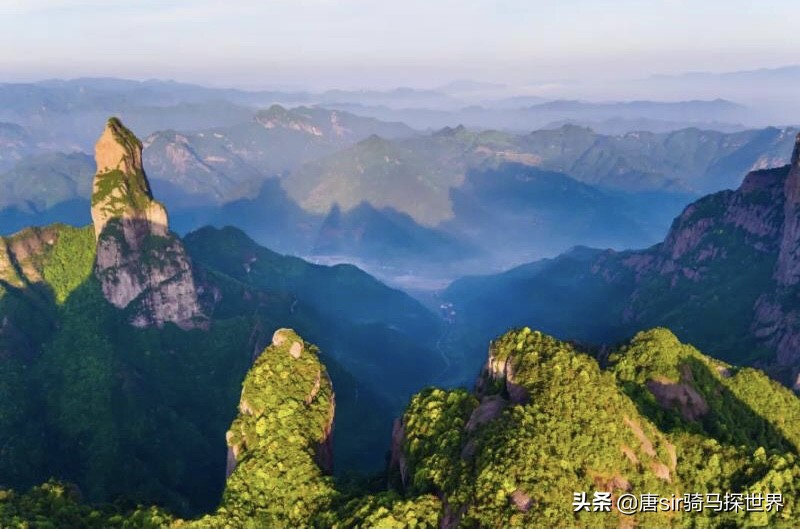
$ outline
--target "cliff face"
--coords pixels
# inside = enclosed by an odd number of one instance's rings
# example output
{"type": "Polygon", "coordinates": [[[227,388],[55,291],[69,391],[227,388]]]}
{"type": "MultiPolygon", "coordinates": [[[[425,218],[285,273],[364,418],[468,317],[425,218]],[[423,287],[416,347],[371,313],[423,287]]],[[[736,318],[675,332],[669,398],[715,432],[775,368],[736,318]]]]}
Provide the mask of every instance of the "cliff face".
{"type": "Polygon", "coordinates": [[[112,117],[96,145],[96,159],[98,170],[93,183],[92,216],[97,242],[96,274],[101,282],[105,298],[118,308],[125,308],[133,304],[131,323],[137,327],[160,326],[170,321],[185,329],[204,325],[205,319],[200,309],[190,261],[179,238],[170,232],[165,208],[153,198],[149,183],[142,167],[142,143],[118,120],[112,117]]]}
{"type": "Polygon", "coordinates": [[[797,377],[800,359],[800,135],[789,165],[781,168],[755,171],[748,174],[739,189],[709,195],[692,204],[677,218],[664,242],[648,250],[605,255],[596,262],[593,271],[611,282],[625,282],[633,276],[633,289],[622,316],[625,324],[634,327],[666,325],[714,354],[726,355],[726,344],[751,350],[759,365],[775,367],[775,374],[787,381],[797,377]]]}
{"type": "Polygon", "coordinates": [[[784,227],[781,239],[779,260],[775,276],[780,285],[789,286],[796,285],[800,280],[800,135],[798,135],[794,151],[791,160],[790,170],[784,186],[784,227]]]}

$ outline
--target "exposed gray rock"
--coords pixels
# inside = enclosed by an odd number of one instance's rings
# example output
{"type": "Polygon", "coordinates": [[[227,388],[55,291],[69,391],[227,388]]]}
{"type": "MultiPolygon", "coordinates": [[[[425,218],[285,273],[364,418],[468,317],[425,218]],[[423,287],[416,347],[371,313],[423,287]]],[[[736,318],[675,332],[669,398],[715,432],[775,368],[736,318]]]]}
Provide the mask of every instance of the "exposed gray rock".
{"type": "Polygon", "coordinates": [[[205,326],[207,322],[200,307],[190,260],[179,238],[169,231],[167,214],[163,206],[153,199],[141,160],[141,142],[116,119],[111,119],[96,146],[97,173],[95,177],[92,204],[92,216],[97,240],[96,272],[106,299],[118,308],[134,307],[131,323],[138,327],[159,326],[171,322],[185,329],[205,326]]]}

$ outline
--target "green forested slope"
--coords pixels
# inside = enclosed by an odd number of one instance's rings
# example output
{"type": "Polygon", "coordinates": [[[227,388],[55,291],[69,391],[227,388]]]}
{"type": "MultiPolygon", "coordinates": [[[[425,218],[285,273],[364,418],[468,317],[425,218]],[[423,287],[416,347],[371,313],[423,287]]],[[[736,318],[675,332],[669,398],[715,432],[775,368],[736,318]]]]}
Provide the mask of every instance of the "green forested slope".
{"type": "Polygon", "coordinates": [[[290,330],[279,331],[245,378],[237,416],[227,436],[234,466],[218,509],[194,521],[174,519],[160,510],[130,506],[127,514],[85,507],[75,501],[64,486],[52,482],[27,494],[5,493],[0,497],[0,523],[18,524],[37,516],[49,522],[78,519],[178,527],[687,527],[796,527],[800,519],[798,447],[800,400],[757,370],[731,366],[707,357],[662,328],[640,333],[604,358],[603,365],[579,346],[525,328],[507,333],[492,343],[488,361],[474,392],[429,388],[414,396],[394,430],[388,485],[345,487],[330,478],[328,453],[335,396],[317,349],[290,330]],[[696,493],[782,494],[782,509],[733,512],[675,510],[622,514],[613,506],[607,513],[573,509],[574,492],[608,491],[614,501],[624,494],[656,494],[665,499],[696,493]]]}
{"type": "Polygon", "coordinates": [[[383,285],[354,267],[322,267],[273,253],[259,247],[236,230],[193,234],[189,241],[204,304],[212,316],[207,329],[184,331],[173,325],[139,329],[128,324],[131,315],[108,304],[93,273],[95,240],[92,228],[52,227],[28,230],[0,241],[0,470],[0,486],[24,490],[53,476],[77,484],[84,501],[101,502],[123,499],[166,505],[175,513],[186,516],[213,508],[224,486],[224,434],[234,415],[242,378],[273,330],[288,321],[336,353],[325,360],[339,389],[339,423],[342,429],[335,447],[338,473],[369,472],[380,470],[392,421],[419,378],[434,377],[441,369],[440,359],[424,343],[415,341],[415,334],[435,335],[436,318],[410,298],[383,285]],[[252,265],[250,274],[243,265],[252,265]]]}

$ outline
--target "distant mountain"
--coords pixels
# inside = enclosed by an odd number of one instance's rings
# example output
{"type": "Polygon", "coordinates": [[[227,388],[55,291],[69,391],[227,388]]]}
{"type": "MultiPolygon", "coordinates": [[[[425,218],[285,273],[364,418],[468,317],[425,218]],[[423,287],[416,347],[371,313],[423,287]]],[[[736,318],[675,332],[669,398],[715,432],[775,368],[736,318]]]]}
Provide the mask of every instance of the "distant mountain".
{"type": "Polygon", "coordinates": [[[365,202],[376,208],[388,208],[409,215],[418,225],[437,227],[505,259],[516,251],[516,262],[562,251],[576,244],[600,244],[618,248],[648,244],[661,238],[671,219],[697,191],[737,186],[742,174],[750,169],[784,164],[791,149],[791,130],[771,129],[730,134],[692,129],[665,134],[631,133],[621,136],[604,136],[582,127],[567,125],[557,130],[543,130],[520,135],[496,131],[474,131],[464,127],[446,128],[429,135],[390,140],[374,136],[344,150],[301,166],[281,181],[290,198],[311,214],[324,215],[337,206],[344,214],[365,202]]]}
{"type": "MultiPolygon", "coordinates": [[[[0,120],[21,124],[36,142],[44,144],[53,150],[90,152],[94,141],[92,131],[100,128],[109,114],[123,116],[141,136],[167,128],[192,129],[229,125],[248,119],[253,113],[254,100],[236,96],[244,94],[234,91],[217,91],[191,85],[157,81],[140,82],[111,79],[79,79],[72,81],[53,81],[37,83],[0,84],[0,120]]],[[[276,100],[265,96],[263,105],[272,103],[276,100]]]]}
{"type": "Polygon", "coordinates": [[[718,73],[710,72],[689,72],[681,74],[671,75],[655,75],[651,77],[656,80],[686,79],[699,80],[721,79],[729,81],[749,80],[758,82],[791,81],[797,82],[800,78],[800,65],[789,65],[775,68],[763,68],[751,70],[731,71],[718,73]]]}
{"type": "Polygon", "coordinates": [[[781,67],[739,71],[717,72],[691,72],[672,75],[656,75],[637,80],[628,80],[618,89],[623,93],[632,93],[645,94],[649,97],[670,98],[725,98],[743,103],[748,106],[749,111],[743,120],[751,126],[762,126],[766,124],[783,125],[800,125],[800,106],[797,102],[796,93],[800,77],[800,65],[789,65],[781,67]]]}
{"type": "Polygon", "coordinates": [[[601,134],[608,135],[623,135],[630,132],[645,131],[656,133],[667,133],[689,128],[697,128],[727,133],[740,132],[748,129],[742,125],[715,121],[705,122],[664,120],[645,118],[611,118],[602,120],[580,119],[565,119],[546,124],[543,129],[557,129],[567,125],[574,125],[591,129],[601,134]]]}
{"type": "Polygon", "coordinates": [[[785,383],[794,384],[800,370],[797,290],[798,278],[797,191],[800,187],[800,138],[789,166],[750,172],[737,190],[711,194],[687,207],[675,221],[664,242],[646,250],[619,252],[589,250],[564,254],[556,259],[490,277],[456,281],[443,297],[455,306],[465,333],[479,339],[495,334],[503,325],[533,322],[549,332],[595,342],[613,342],[634,331],[658,325],[667,326],[680,337],[727,361],[764,366],[785,383]]]}
{"type": "Polygon", "coordinates": [[[539,129],[550,123],[567,120],[584,122],[614,120],[626,120],[634,123],[638,120],[676,121],[684,123],[683,127],[712,128],[713,123],[751,123],[751,113],[748,108],[730,101],[717,99],[682,101],[627,101],[606,103],[582,101],[550,101],[529,96],[513,96],[505,98],[474,102],[456,109],[444,107],[409,106],[400,108],[387,105],[351,102],[324,103],[326,106],[389,121],[401,121],[417,129],[434,129],[461,124],[471,128],[494,129],[517,132],[539,129]]]}
{"type": "Polygon", "coordinates": [[[0,235],[12,234],[30,225],[44,225],[55,222],[62,222],[83,225],[89,222],[89,198],[91,194],[91,179],[95,171],[95,164],[92,158],[81,153],[50,153],[29,156],[18,161],[11,169],[0,173],[0,186],[4,191],[0,199],[0,235]]]}
{"type": "Polygon", "coordinates": [[[378,208],[389,207],[410,215],[418,222],[432,226],[453,215],[447,194],[450,188],[458,186],[462,180],[465,167],[465,151],[468,145],[462,145],[459,140],[436,135],[396,142],[373,135],[350,148],[305,165],[292,172],[282,183],[291,197],[307,210],[316,213],[327,213],[335,203],[346,211],[365,201],[378,208]]]}
{"type": "MultiPolygon", "coordinates": [[[[291,196],[312,211],[326,210],[334,201],[348,208],[362,200],[369,200],[375,205],[388,205],[407,212],[421,222],[435,222],[448,217],[451,208],[440,199],[435,211],[414,212],[401,200],[409,194],[391,193],[399,197],[391,204],[381,197],[369,195],[366,189],[360,193],[345,180],[361,178],[376,186],[375,172],[380,171],[391,185],[412,185],[402,173],[416,173],[423,179],[413,185],[430,186],[433,194],[428,200],[432,202],[445,191],[443,186],[458,187],[465,169],[487,160],[519,162],[549,170],[562,172],[586,183],[626,192],[659,191],[684,192],[709,192],[739,184],[742,173],[752,169],[781,165],[787,160],[795,130],[770,128],[732,133],[699,130],[693,128],[667,133],[632,132],[622,135],[603,135],[584,127],[565,125],[559,128],[539,130],[526,134],[514,134],[496,131],[473,131],[462,126],[454,128],[447,127],[426,137],[418,137],[390,142],[374,138],[351,149],[312,163],[287,177],[286,186],[291,196]],[[343,188],[327,188],[332,180],[343,188]]],[[[374,193],[390,193],[379,186],[374,193]]]]}
{"type": "Polygon", "coordinates": [[[556,153],[549,160],[545,153],[542,166],[565,172],[585,182],[625,191],[642,190],[691,190],[697,192],[711,192],[738,185],[742,174],[752,169],[779,166],[788,160],[796,130],[771,128],[727,134],[711,131],[688,129],[662,134],[643,132],[631,132],[621,136],[604,136],[566,126],[555,133],[544,131],[533,132],[528,139],[528,150],[535,152],[554,148],[559,141],[571,145],[588,145],[584,151],[556,153]]]}
{"type": "Polygon", "coordinates": [[[521,136],[516,147],[518,151],[541,158],[538,164],[542,168],[564,172],[584,182],[627,192],[656,190],[710,192],[725,188],[738,186],[742,174],[753,169],[778,166],[786,162],[796,130],[771,128],[738,132],[729,134],[692,128],[666,133],[632,132],[622,135],[600,135],[589,129],[566,124],[559,129],[535,131],[526,136],[521,136]]]}
{"type": "Polygon", "coordinates": [[[342,212],[338,206],[334,206],[323,221],[311,252],[314,255],[341,256],[356,256],[361,259],[376,263],[384,263],[398,266],[417,267],[426,260],[432,263],[443,263],[456,261],[475,256],[479,251],[477,246],[473,246],[441,231],[429,228],[416,223],[411,217],[390,208],[378,209],[365,202],[346,212],[342,212]]]}
{"type": "Polygon", "coordinates": [[[288,110],[276,104],[267,109],[260,111],[244,123],[194,132],[165,131],[156,133],[145,140],[145,161],[152,175],[154,186],[164,196],[166,201],[178,207],[203,202],[220,203],[240,198],[257,189],[264,178],[280,175],[304,163],[334,152],[376,133],[392,138],[413,135],[414,131],[399,123],[386,123],[370,118],[365,118],[344,112],[304,107],[288,110]]]}
{"type": "MultiPolygon", "coordinates": [[[[579,182],[569,176],[538,169],[541,158],[516,147],[525,143],[527,138],[496,132],[479,133],[458,127],[443,129],[431,135],[391,141],[374,136],[350,148],[306,165],[291,173],[282,182],[290,197],[306,210],[319,215],[334,211],[321,235],[327,243],[315,245],[315,251],[362,247],[362,235],[369,233],[373,240],[371,247],[378,247],[376,235],[382,232],[384,253],[387,259],[401,249],[418,247],[422,240],[410,236],[411,220],[419,225],[412,230],[420,236],[427,230],[427,240],[467,241],[495,265],[520,262],[531,258],[559,252],[576,244],[592,241],[620,248],[658,238],[640,219],[655,217],[658,210],[665,208],[674,214],[687,199],[666,197],[662,204],[637,217],[609,212],[629,210],[642,214],[642,208],[628,206],[637,200],[608,193],[579,182]],[[377,209],[389,208],[408,217],[401,232],[376,216],[373,211],[362,209],[364,202],[377,209]],[[368,211],[375,225],[370,229],[365,222],[368,211]],[[344,229],[331,229],[332,223],[350,225],[344,229]],[[405,234],[403,245],[395,238],[401,233],[405,234]],[[394,239],[392,250],[387,244],[394,239]],[[353,224],[363,226],[356,230],[353,224]]],[[[449,262],[464,254],[443,248],[428,255],[436,262],[438,255],[450,255],[449,262]]],[[[660,233],[664,226],[657,226],[653,232],[660,233]]]]}
{"type": "Polygon", "coordinates": [[[735,117],[742,114],[745,109],[742,105],[721,99],[710,100],[697,100],[673,102],[643,101],[634,101],[603,103],[579,101],[575,100],[561,100],[551,101],[532,106],[529,110],[535,113],[558,113],[580,115],[583,119],[638,118],[703,121],[710,120],[735,121],[735,117]]]}
{"type": "MultiPolygon", "coordinates": [[[[233,224],[247,229],[258,240],[281,251],[321,258],[327,262],[345,260],[360,262],[379,274],[378,263],[419,271],[419,265],[428,262],[450,278],[556,254],[578,243],[621,248],[647,245],[660,239],[674,216],[696,193],[737,186],[744,171],[784,164],[792,139],[792,130],[771,128],[729,134],[691,129],[659,134],[642,132],[608,136],[575,125],[523,134],[448,127],[424,136],[399,123],[389,123],[316,107],[287,108],[275,105],[236,125],[190,132],[162,131],[144,141],[144,163],[154,190],[171,210],[175,228],[184,233],[209,223],[219,226],[233,224]],[[447,271],[440,265],[467,257],[472,260],[447,271]],[[337,229],[331,227],[335,205],[344,216],[337,229]],[[364,203],[370,207],[354,216],[349,212],[364,203]],[[555,226],[563,228],[557,237],[544,235],[555,226]],[[514,193],[531,198],[526,201],[514,200],[514,193]]],[[[87,189],[73,184],[92,172],[91,161],[78,155],[51,155],[19,161],[19,169],[0,176],[10,190],[0,201],[0,216],[7,234],[28,225],[59,221],[80,225],[86,222],[87,189]]]]}
{"type": "Polygon", "coordinates": [[[431,90],[422,90],[404,87],[384,91],[370,90],[330,90],[318,95],[316,98],[322,105],[351,104],[373,106],[385,106],[398,109],[423,107],[424,108],[457,108],[463,105],[462,101],[441,91],[431,90]]]}
{"type": "MultiPolygon", "coordinates": [[[[504,162],[498,164],[469,170],[463,184],[450,192],[455,217],[442,225],[444,230],[457,234],[486,249],[493,262],[500,266],[504,263],[518,263],[534,256],[557,254],[569,247],[585,241],[591,241],[601,247],[628,248],[648,240],[655,235],[648,230],[642,220],[647,216],[639,214],[630,197],[611,194],[582,183],[564,174],[548,171],[518,163],[504,162]]],[[[669,197],[664,197],[663,207],[674,206],[669,197]]],[[[657,208],[652,208],[649,214],[655,217],[657,208]]]]}
{"type": "Polygon", "coordinates": [[[4,191],[0,199],[0,209],[15,206],[22,210],[30,212],[43,212],[61,203],[76,199],[88,199],[91,193],[91,177],[95,172],[94,160],[90,156],[80,153],[65,154],[61,153],[49,153],[26,157],[16,163],[13,168],[0,174],[0,185],[4,191]]]}
{"type": "Polygon", "coordinates": [[[0,123],[0,170],[6,169],[11,167],[23,157],[36,151],[36,146],[33,140],[24,128],[14,123],[0,123]]]}

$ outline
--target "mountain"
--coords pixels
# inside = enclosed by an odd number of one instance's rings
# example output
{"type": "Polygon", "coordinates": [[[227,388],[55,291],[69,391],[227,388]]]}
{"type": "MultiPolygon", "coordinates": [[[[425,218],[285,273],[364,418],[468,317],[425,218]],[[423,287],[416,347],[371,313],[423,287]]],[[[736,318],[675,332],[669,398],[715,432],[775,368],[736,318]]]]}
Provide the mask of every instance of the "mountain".
{"type": "Polygon", "coordinates": [[[102,124],[109,114],[122,116],[132,128],[142,134],[148,134],[171,126],[182,128],[204,128],[238,123],[252,115],[255,101],[262,100],[262,106],[277,101],[270,96],[255,98],[240,97],[243,92],[218,90],[171,82],[153,81],[138,82],[115,79],[96,79],[86,78],[67,81],[54,80],[35,83],[0,83],[0,119],[23,126],[34,141],[47,146],[52,150],[71,151],[75,150],[90,151],[95,139],[92,131],[102,124]]]}
{"type": "Polygon", "coordinates": [[[729,134],[692,128],[666,133],[633,132],[616,136],[599,135],[589,129],[567,125],[559,129],[535,131],[525,139],[524,151],[542,157],[542,167],[567,173],[585,182],[630,192],[634,190],[691,190],[697,192],[711,192],[740,184],[739,175],[750,170],[778,166],[788,161],[786,154],[790,151],[796,130],[770,128],[729,134]]]}
{"type": "Polygon", "coordinates": [[[744,125],[716,121],[706,122],[701,124],[697,122],[646,118],[611,118],[602,120],[580,119],[563,119],[544,125],[543,129],[557,129],[569,124],[591,129],[601,134],[610,135],[624,135],[630,132],[646,131],[656,133],[667,133],[689,128],[697,128],[728,133],[740,132],[748,129],[744,125]]]}
{"type": "Polygon", "coordinates": [[[487,160],[516,162],[564,173],[586,183],[623,192],[708,192],[739,184],[738,174],[754,169],[778,166],[787,161],[795,130],[770,128],[729,134],[691,129],[659,134],[639,132],[616,136],[600,135],[589,129],[572,125],[566,125],[558,129],[538,130],[525,135],[493,131],[476,132],[462,127],[443,129],[426,137],[416,137],[391,141],[377,137],[370,138],[349,149],[311,163],[293,172],[284,182],[289,194],[310,211],[326,211],[334,201],[346,209],[366,199],[376,206],[388,205],[410,214],[419,221],[429,224],[448,218],[451,211],[445,197],[449,188],[459,188],[466,169],[487,160]],[[427,209],[409,203],[413,189],[394,189],[400,186],[423,186],[428,190],[427,209]]]}
{"type": "Polygon", "coordinates": [[[633,525],[647,527],[793,527],[799,522],[797,493],[800,399],[755,369],[734,367],[706,356],[662,328],[639,333],[597,361],[592,350],[525,328],[509,331],[492,342],[475,390],[428,388],[414,395],[392,432],[388,482],[345,487],[330,475],[330,442],[337,423],[338,388],[328,375],[321,351],[290,329],[278,329],[244,378],[238,411],[225,436],[228,449],[227,482],[217,508],[194,520],[180,520],[157,508],[94,511],[66,492],[66,486],[51,482],[24,494],[5,492],[0,496],[0,522],[23,522],[33,519],[91,527],[242,527],[616,527],[633,525]],[[659,506],[652,509],[638,503],[643,493],[659,506]],[[630,512],[624,501],[631,497],[637,501],[630,512]]]}
{"type": "Polygon", "coordinates": [[[366,201],[348,211],[343,213],[337,204],[333,206],[323,222],[311,251],[314,256],[357,256],[362,260],[415,267],[423,258],[433,263],[443,263],[461,260],[477,254],[478,248],[441,231],[429,228],[416,223],[411,217],[390,208],[376,209],[366,201]]]}
{"type": "Polygon", "coordinates": [[[442,527],[470,526],[523,527],[613,527],[625,526],[662,527],[792,525],[795,518],[798,432],[791,419],[800,413],[798,398],[756,370],[732,368],[682,344],[665,328],[640,333],[611,353],[604,368],[581,347],[525,328],[509,332],[491,343],[489,356],[474,391],[430,389],[417,394],[394,429],[392,462],[396,483],[411,498],[433,493],[442,503],[435,511],[442,527]],[[686,490],[712,491],[716,487],[737,491],[784,490],[789,508],[784,512],[715,513],[709,510],[639,511],[632,516],[621,514],[617,501],[625,494],[649,493],[668,498],[682,495],[686,490]],[[594,491],[606,491],[610,505],[606,512],[580,507],[581,491],[585,491],[591,505],[594,491]]]}
{"type": "Polygon", "coordinates": [[[423,90],[405,87],[401,87],[385,91],[373,90],[328,90],[318,96],[319,102],[324,105],[349,104],[386,106],[399,109],[420,107],[427,108],[457,108],[463,104],[459,99],[443,92],[438,90],[423,90]]]}
{"type": "MultiPolygon", "coordinates": [[[[331,353],[325,360],[332,380],[337,384],[342,430],[333,451],[339,462],[338,473],[374,471],[382,467],[385,449],[382,440],[391,432],[391,418],[418,385],[434,383],[445,364],[435,345],[441,326],[437,317],[407,295],[386,286],[352,265],[320,266],[269,251],[235,228],[198,230],[182,239],[172,232],[165,208],[155,199],[142,165],[140,141],[117,119],[112,118],[97,143],[91,210],[92,224],[82,228],[59,225],[26,229],[0,240],[0,458],[1,486],[22,489],[54,477],[75,483],[84,499],[93,502],[157,502],[184,516],[211,510],[223,488],[225,464],[224,437],[240,395],[241,380],[274,331],[287,323],[313,338],[331,353]]],[[[61,490],[57,484],[37,488],[44,498],[61,490]]]]}
{"type": "Polygon", "coordinates": [[[12,168],[0,173],[0,185],[5,190],[0,202],[0,235],[10,235],[30,226],[41,226],[59,222],[76,225],[84,225],[90,222],[90,204],[92,176],[95,172],[95,163],[91,156],[80,153],[63,153],[53,152],[26,156],[15,163],[12,168]]]}
{"type": "MultiPolygon", "coordinates": [[[[672,218],[702,190],[735,187],[744,171],[783,164],[791,142],[791,129],[767,129],[729,134],[691,129],[666,134],[638,133],[612,137],[573,125],[521,134],[454,127],[423,135],[402,126],[315,107],[288,108],[275,106],[253,114],[246,123],[194,132],[159,132],[144,141],[143,164],[153,191],[171,211],[171,229],[183,234],[205,225],[236,225],[273,249],[327,262],[355,261],[384,278],[390,275],[440,281],[466,274],[483,273],[562,252],[574,245],[600,245],[618,249],[648,245],[661,239],[672,218]],[[515,200],[515,195],[528,197],[527,201],[515,200]],[[554,226],[564,227],[553,237],[554,226]]],[[[91,199],[84,174],[96,170],[90,158],[77,154],[28,155],[0,179],[9,183],[0,213],[5,233],[54,221],[82,226],[87,220],[85,203],[91,199]]]]}
{"type": "Polygon", "coordinates": [[[375,133],[391,138],[413,135],[413,131],[401,123],[388,123],[347,113],[319,108],[299,107],[290,110],[278,105],[257,112],[250,120],[230,126],[192,132],[161,131],[145,139],[145,162],[152,175],[155,188],[177,207],[202,201],[225,202],[245,196],[265,178],[283,174],[307,162],[349,146],[375,133]]]}
{"type": "Polygon", "coordinates": [[[424,139],[395,142],[373,135],[350,148],[308,164],[291,173],[283,182],[284,187],[292,198],[306,210],[317,213],[327,213],[335,203],[346,211],[365,201],[378,208],[389,207],[412,216],[418,223],[434,225],[452,215],[447,194],[450,188],[458,186],[463,178],[465,148],[459,141],[439,136],[431,136],[424,139]]]}
{"type": "Polygon", "coordinates": [[[14,123],[4,123],[0,122],[0,148],[2,148],[2,154],[0,154],[0,169],[6,169],[13,166],[15,163],[26,155],[32,153],[36,150],[36,146],[33,140],[24,128],[14,123]]]}
{"type": "Polygon", "coordinates": [[[12,168],[0,174],[0,183],[5,191],[0,201],[0,210],[15,208],[24,213],[44,213],[58,205],[77,200],[89,201],[91,193],[91,177],[95,172],[94,160],[90,156],[80,153],[49,153],[28,156],[15,163],[12,168]]]}
{"type": "Polygon", "coordinates": [[[659,325],[670,327],[678,336],[727,361],[767,367],[772,375],[789,384],[794,384],[800,365],[797,353],[797,228],[796,191],[800,177],[800,146],[796,146],[789,166],[750,172],[737,190],[720,192],[705,197],[687,207],[675,221],[663,242],[643,251],[585,251],[568,253],[558,258],[496,276],[455,282],[444,296],[458,311],[464,330],[475,339],[492,336],[503,326],[532,320],[544,330],[582,340],[610,343],[634,331],[659,325]]]}
{"type": "Polygon", "coordinates": [[[626,80],[626,93],[632,89],[637,92],[667,98],[692,96],[698,98],[717,97],[730,98],[744,103],[751,109],[749,121],[756,123],[770,123],[797,124],[800,120],[800,109],[797,104],[795,95],[797,84],[800,80],[800,66],[795,64],[771,68],[763,68],[750,70],[719,72],[706,72],[700,71],[666,75],[655,75],[637,80],[626,80]]]}
{"type": "MultiPolygon", "coordinates": [[[[600,246],[621,248],[635,246],[652,238],[643,221],[646,216],[637,217],[630,197],[604,192],[559,173],[543,170],[520,163],[502,162],[498,164],[469,170],[462,185],[450,192],[454,213],[453,219],[442,224],[446,231],[467,237],[470,241],[487,249],[494,263],[517,263],[529,256],[556,254],[576,244],[589,240],[600,246]]],[[[663,206],[670,204],[670,197],[664,197],[663,206]]],[[[655,217],[655,209],[648,212],[655,217]]]]}
{"type": "MultiPolygon", "coordinates": [[[[377,209],[388,208],[407,215],[424,228],[435,228],[497,257],[492,266],[503,266],[558,253],[574,245],[593,244],[617,248],[644,246],[660,239],[672,219],[699,189],[737,185],[741,171],[784,163],[790,132],[774,129],[728,134],[691,129],[667,134],[633,133],[622,136],[605,136],[575,125],[521,135],[492,131],[476,132],[463,127],[443,129],[430,135],[393,140],[373,136],[345,150],[303,165],[281,181],[290,198],[308,212],[318,214],[348,215],[365,202],[377,209]]],[[[329,251],[335,253],[348,245],[343,241],[329,251]]],[[[349,234],[351,249],[357,235],[349,234]]]]}
{"type": "MultiPolygon", "coordinates": [[[[682,93],[665,95],[664,101],[645,101],[594,102],[567,100],[550,101],[529,97],[510,97],[502,99],[491,97],[487,100],[479,100],[468,106],[462,104],[461,107],[409,105],[399,107],[391,104],[352,101],[325,102],[325,106],[387,121],[401,121],[419,130],[434,129],[461,124],[471,128],[484,129],[495,129],[512,132],[528,131],[543,128],[549,123],[565,120],[579,121],[638,120],[680,121],[690,126],[707,129],[715,123],[763,126],[763,119],[759,119],[750,108],[727,100],[719,99],[715,94],[704,94],[705,100],[682,100],[682,93]]],[[[625,132],[636,131],[628,128],[625,132]]]]}
{"type": "Polygon", "coordinates": [[[716,99],[709,101],[697,100],[674,102],[642,101],[634,101],[603,103],[588,102],[571,100],[563,100],[551,101],[532,106],[529,110],[539,113],[562,113],[566,115],[580,115],[585,119],[631,118],[644,117],[652,119],[687,119],[700,121],[718,119],[725,121],[727,116],[735,116],[744,110],[744,106],[721,99],[716,99]]]}
{"type": "Polygon", "coordinates": [[[117,308],[131,310],[133,326],[143,327],[171,322],[185,329],[203,326],[205,318],[200,308],[190,262],[180,239],[170,232],[166,210],[162,204],[154,200],[142,163],[142,144],[117,118],[111,118],[97,143],[95,157],[98,171],[93,183],[91,215],[97,242],[95,271],[107,300],[117,308]]]}

